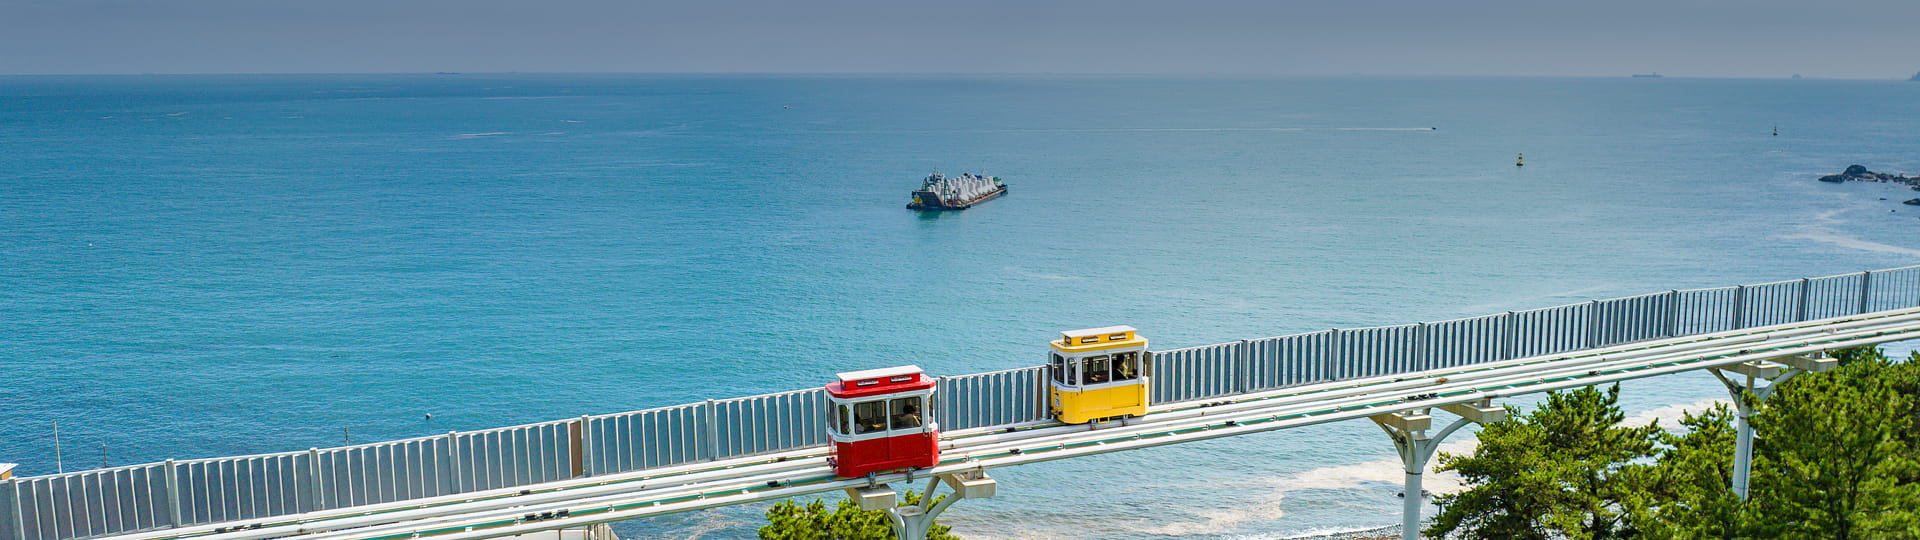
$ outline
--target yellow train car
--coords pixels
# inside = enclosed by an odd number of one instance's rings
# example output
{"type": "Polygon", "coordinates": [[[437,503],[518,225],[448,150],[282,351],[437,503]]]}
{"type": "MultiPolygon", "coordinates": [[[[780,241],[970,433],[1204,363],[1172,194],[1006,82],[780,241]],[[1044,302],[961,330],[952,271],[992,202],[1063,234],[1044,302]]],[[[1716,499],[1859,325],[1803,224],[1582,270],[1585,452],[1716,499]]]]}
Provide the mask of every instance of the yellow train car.
{"type": "Polygon", "coordinates": [[[1106,419],[1147,414],[1148,388],[1147,341],[1131,326],[1111,326],[1062,332],[1063,338],[1052,342],[1049,356],[1051,413],[1061,422],[1077,424],[1106,419]]]}

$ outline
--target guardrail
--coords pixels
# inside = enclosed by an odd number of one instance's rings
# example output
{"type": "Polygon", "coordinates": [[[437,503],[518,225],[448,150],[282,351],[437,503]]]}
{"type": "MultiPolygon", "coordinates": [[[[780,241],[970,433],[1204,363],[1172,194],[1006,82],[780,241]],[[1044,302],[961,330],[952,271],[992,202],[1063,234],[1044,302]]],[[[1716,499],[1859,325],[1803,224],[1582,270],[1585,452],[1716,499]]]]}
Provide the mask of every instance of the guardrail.
{"type": "MultiPolygon", "coordinates": [[[[0,484],[0,540],[75,539],[189,525],[217,523],[509,487],[823,446],[826,403],[822,390],[812,389],[469,432],[300,452],[175,461],[7,480],[0,484]]],[[[1505,360],[1656,339],[1920,306],[1920,266],[1716,289],[1683,290],[1431,323],[1325,331],[1154,352],[1148,367],[1153,401],[1175,403],[1295,386],[1505,360]]],[[[945,430],[966,429],[1046,420],[1043,368],[1029,368],[942,378],[934,416],[945,430]]]]}

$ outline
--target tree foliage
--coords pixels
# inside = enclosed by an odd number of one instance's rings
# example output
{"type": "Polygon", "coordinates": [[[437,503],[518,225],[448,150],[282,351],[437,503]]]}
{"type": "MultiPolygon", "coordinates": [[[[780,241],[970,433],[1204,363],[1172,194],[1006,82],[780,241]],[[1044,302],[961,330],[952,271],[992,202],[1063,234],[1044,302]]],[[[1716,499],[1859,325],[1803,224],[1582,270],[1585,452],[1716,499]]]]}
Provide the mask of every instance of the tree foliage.
{"type": "Polygon", "coordinates": [[[1649,538],[1682,540],[1743,539],[1920,540],[1920,353],[1904,362],[1891,361],[1871,348],[1835,352],[1842,366],[1830,372],[1797,375],[1756,408],[1751,420],[1756,436],[1748,501],[1730,490],[1735,443],[1734,412],[1725,405],[1682,417],[1678,431],[1618,427],[1617,386],[1604,394],[1591,388],[1550,394],[1547,403],[1534,412],[1483,428],[1479,447],[1468,456],[1442,455],[1441,470],[1458,470],[1469,488],[1437,499],[1442,511],[1425,534],[1436,537],[1547,539],[1649,538]]]}
{"type": "MultiPolygon", "coordinates": [[[[852,499],[842,499],[829,511],[827,503],[820,498],[802,505],[790,500],[777,503],[766,512],[767,524],[759,529],[758,537],[765,540],[897,540],[889,524],[890,518],[884,510],[862,511],[852,499]]],[[[960,540],[950,533],[951,526],[935,524],[929,534],[929,540],[960,540]]],[[[909,491],[902,498],[901,506],[917,505],[922,498],[917,492],[909,491]]]]}
{"type": "Polygon", "coordinates": [[[1916,394],[1900,394],[1900,379],[1911,378],[1914,364],[1894,365],[1877,351],[1866,350],[1847,353],[1843,367],[1830,373],[1793,379],[1768,400],[1753,420],[1757,436],[1754,472],[1754,504],[1762,519],[1754,534],[1785,539],[1867,539],[1920,538],[1915,512],[1920,510],[1920,485],[1912,481],[1920,464],[1910,441],[1917,422],[1913,415],[1916,394]]]}
{"type": "Polygon", "coordinates": [[[1603,392],[1592,387],[1549,394],[1546,404],[1528,414],[1483,427],[1478,451],[1470,455],[1441,454],[1438,471],[1456,470],[1470,487],[1462,492],[1436,498],[1442,511],[1425,535],[1437,537],[1451,535],[1469,539],[1531,539],[1568,538],[1578,540],[1595,540],[1631,537],[1633,529],[1623,513],[1633,492],[1630,475],[1621,474],[1631,462],[1653,456],[1656,426],[1620,427],[1624,415],[1617,405],[1619,390],[1617,385],[1603,392]]]}

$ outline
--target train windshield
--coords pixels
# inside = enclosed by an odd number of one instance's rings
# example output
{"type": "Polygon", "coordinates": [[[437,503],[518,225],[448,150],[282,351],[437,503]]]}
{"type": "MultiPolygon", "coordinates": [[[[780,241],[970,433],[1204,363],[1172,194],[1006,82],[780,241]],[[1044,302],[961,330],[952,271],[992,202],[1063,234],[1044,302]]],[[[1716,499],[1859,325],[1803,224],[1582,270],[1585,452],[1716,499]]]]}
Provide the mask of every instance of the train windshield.
{"type": "Polygon", "coordinates": [[[854,429],[854,434],[862,434],[883,431],[887,429],[885,410],[885,399],[858,403],[853,406],[853,413],[855,422],[854,429]]]}
{"type": "Polygon", "coordinates": [[[922,399],[920,396],[891,399],[891,415],[892,429],[918,428],[923,424],[922,411],[922,399]]]}
{"type": "Polygon", "coordinates": [[[1068,376],[1066,367],[1067,365],[1065,358],[1057,353],[1051,354],[1051,370],[1054,381],[1065,384],[1072,384],[1068,376]]]}
{"type": "Polygon", "coordinates": [[[1085,382],[1091,384],[1108,382],[1111,375],[1109,371],[1109,356],[1105,355],[1087,357],[1084,362],[1084,368],[1082,372],[1085,378],[1085,382]]]}
{"type": "Polygon", "coordinates": [[[1111,363],[1111,381],[1123,381],[1137,379],[1139,372],[1139,352],[1126,352],[1113,355],[1111,363]]]}
{"type": "Polygon", "coordinates": [[[847,434],[851,433],[850,424],[851,415],[850,410],[852,408],[846,405],[837,406],[837,418],[834,424],[837,432],[841,434],[847,434]]]}

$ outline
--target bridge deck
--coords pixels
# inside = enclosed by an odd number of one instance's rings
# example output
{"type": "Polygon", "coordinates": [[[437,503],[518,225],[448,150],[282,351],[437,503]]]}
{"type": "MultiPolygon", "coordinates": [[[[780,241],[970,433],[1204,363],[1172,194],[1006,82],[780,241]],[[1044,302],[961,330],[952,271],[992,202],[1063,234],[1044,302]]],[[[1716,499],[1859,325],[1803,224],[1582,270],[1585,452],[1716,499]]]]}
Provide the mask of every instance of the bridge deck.
{"type": "MultiPolygon", "coordinates": [[[[1920,338],[1920,308],[1903,310],[1660,340],[1554,355],[1253,393],[1211,402],[1164,405],[1145,417],[1097,425],[1068,425],[1046,422],[955,432],[943,437],[943,464],[930,470],[879,476],[880,483],[926,479],[934,475],[1003,467],[1367,417],[1391,412],[1576,387],[1799,355],[1837,348],[1920,338]]],[[[824,461],[824,447],[682,467],[553,483],[528,488],[296,516],[256,523],[261,527],[215,534],[216,527],[193,527],[124,536],[130,539],[198,538],[225,540],[268,538],[304,533],[313,539],[489,538],[564,527],[571,527],[867,486],[868,479],[837,479],[824,461]]]]}

